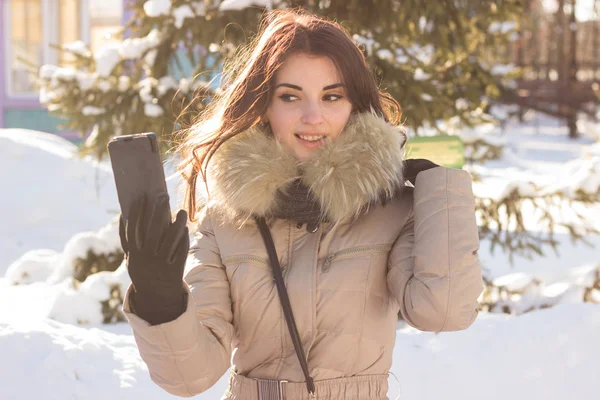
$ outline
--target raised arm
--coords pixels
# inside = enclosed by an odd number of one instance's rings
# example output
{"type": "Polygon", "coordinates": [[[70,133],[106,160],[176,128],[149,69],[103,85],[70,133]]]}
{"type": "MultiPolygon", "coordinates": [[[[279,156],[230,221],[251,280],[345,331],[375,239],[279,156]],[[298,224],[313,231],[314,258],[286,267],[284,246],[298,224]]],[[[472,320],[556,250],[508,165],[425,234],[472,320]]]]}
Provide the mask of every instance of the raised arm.
{"type": "Polygon", "coordinates": [[[131,286],[128,290],[124,304],[124,311],[132,327],[141,356],[148,366],[151,378],[154,382],[168,392],[175,395],[189,397],[205,391],[218,381],[229,367],[234,333],[229,283],[221,259],[218,247],[215,239],[210,215],[205,212],[200,216],[199,228],[190,246],[186,267],[185,283],[186,297],[186,309],[178,318],[172,321],[154,326],[137,316],[131,306],[130,298],[131,286]]]}
{"type": "Polygon", "coordinates": [[[388,287],[399,303],[401,314],[408,324],[423,331],[453,331],[465,329],[472,324],[478,313],[478,298],[483,289],[481,267],[477,253],[479,246],[478,230],[475,217],[475,207],[470,176],[466,171],[438,167],[418,173],[415,185],[412,211],[393,247],[389,257],[388,274],[388,287]]]}

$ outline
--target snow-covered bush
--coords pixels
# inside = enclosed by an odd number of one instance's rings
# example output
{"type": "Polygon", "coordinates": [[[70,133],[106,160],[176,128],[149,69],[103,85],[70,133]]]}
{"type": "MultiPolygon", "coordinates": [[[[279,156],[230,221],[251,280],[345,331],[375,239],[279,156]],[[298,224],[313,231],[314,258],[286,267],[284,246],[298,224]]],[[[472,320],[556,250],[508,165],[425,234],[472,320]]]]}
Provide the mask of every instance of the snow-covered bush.
{"type": "Polygon", "coordinates": [[[56,293],[49,317],[64,323],[81,324],[94,323],[92,324],[117,322],[125,320],[121,310],[124,294],[130,282],[119,241],[118,228],[118,219],[114,219],[97,232],[83,232],[77,234],[67,242],[62,253],[50,250],[34,250],[26,253],[19,259],[10,265],[5,276],[10,284],[21,285],[43,281],[56,287],[56,293]]]}
{"type": "Polygon", "coordinates": [[[484,278],[485,288],[479,300],[480,304],[480,310],[490,312],[518,315],[532,311],[552,307],[559,304],[576,303],[587,303],[600,304],[600,264],[589,267],[577,272],[571,272],[570,275],[554,278],[552,282],[545,283],[541,278],[518,272],[493,279],[484,278]]]}
{"type": "Polygon", "coordinates": [[[530,258],[534,255],[544,255],[543,246],[549,246],[556,251],[558,242],[553,237],[558,226],[568,231],[573,241],[585,241],[588,234],[600,234],[598,230],[584,214],[585,207],[595,205],[600,199],[600,157],[592,157],[587,159],[578,159],[565,163],[562,176],[551,175],[535,180],[523,173],[511,181],[504,179],[495,181],[494,177],[483,177],[484,183],[478,180],[473,185],[476,202],[476,209],[481,239],[489,239],[492,247],[492,253],[497,246],[511,255],[511,261],[514,254],[520,254],[530,258]],[[536,230],[531,229],[533,225],[537,226],[536,230]]]}

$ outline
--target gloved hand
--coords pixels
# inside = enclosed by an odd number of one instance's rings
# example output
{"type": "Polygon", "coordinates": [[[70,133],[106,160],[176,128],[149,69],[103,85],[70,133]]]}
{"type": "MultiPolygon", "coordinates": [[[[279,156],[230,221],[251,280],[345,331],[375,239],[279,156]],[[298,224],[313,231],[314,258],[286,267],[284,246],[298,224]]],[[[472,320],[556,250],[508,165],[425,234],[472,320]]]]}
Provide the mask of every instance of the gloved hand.
{"type": "Polygon", "coordinates": [[[403,172],[405,180],[409,180],[414,187],[416,179],[418,173],[432,168],[440,166],[426,159],[409,159],[404,161],[404,170],[403,172]]]}
{"type": "Polygon", "coordinates": [[[183,274],[189,248],[189,236],[186,224],[187,214],[185,210],[180,210],[172,223],[168,200],[168,194],[164,194],[153,196],[143,195],[134,202],[129,211],[129,219],[125,222],[121,214],[119,226],[121,245],[125,253],[128,270],[134,289],[132,305],[136,314],[151,324],[156,325],[174,320],[184,312],[186,307],[183,274]]]}

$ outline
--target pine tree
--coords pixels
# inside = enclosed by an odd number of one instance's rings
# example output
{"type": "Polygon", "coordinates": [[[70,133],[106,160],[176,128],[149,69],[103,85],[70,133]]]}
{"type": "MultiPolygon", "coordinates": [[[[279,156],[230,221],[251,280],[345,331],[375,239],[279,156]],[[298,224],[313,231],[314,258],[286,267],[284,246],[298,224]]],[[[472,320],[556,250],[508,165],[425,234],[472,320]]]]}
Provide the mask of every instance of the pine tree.
{"type": "MultiPolygon", "coordinates": [[[[113,136],[149,131],[158,133],[165,150],[171,148],[173,135],[179,128],[189,126],[218,89],[218,82],[211,82],[223,67],[255,34],[266,7],[301,7],[335,20],[348,30],[366,55],[382,88],[390,93],[402,106],[405,125],[414,132],[431,126],[443,133],[448,121],[456,128],[457,123],[470,126],[492,119],[486,113],[492,100],[511,87],[506,85],[515,74],[506,65],[510,61],[507,44],[518,33],[522,9],[522,0],[505,0],[490,2],[478,0],[429,1],[409,0],[308,0],[279,2],[267,0],[132,0],[133,19],[122,30],[131,34],[119,44],[103,48],[94,54],[80,42],[63,48],[76,57],[72,65],[44,66],[40,69],[41,100],[50,111],[65,119],[67,128],[89,135],[81,147],[82,154],[92,153],[99,158],[105,156],[107,143],[113,136]]],[[[541,245],[557,246],[553,236],[554,220],[548,219],[549,236],[540,238],[522,226],[522,203],[531,202],[547,216],[554,202],[566,198],[562,192],[547,193],[539,198],[514,191],[501,200],[478,199],[478,211],[481,216],[480,234],[510,253],[542,254],[541,245]],[[509,219],[516,221],[517,231],[509,231],[509,219]]],[[[600,193],[583,193],[568,199],[589,204],[598,201],[600,193]]],[[[585,235],[593,231],[573,224],[567,225],[574,239],[584,240],[585,235]]],[[[475,145],[471,152],[481,153],[475,145]]]]}
{"type": "MultiPolygon", "coordinates": [[[[189,125],[214,93],[216,85],[209,85],[210,78],[255,34],[264,8],[256,6],[247,7],[248,1],[133,0],[130,5],[135,15],[123,30],[131,33],[120,45],[104,48],[93,54],[81,44],[64,48],[77,57],[70,66],[45,66],[40,70],[41,99],[50,111],[67,120],[66,127],[90,136],[81,148],[84,153],[94,152],[99,159],[105,154],[108,141],[115,135],[152,131],[159,135],[166,147],[170,146],[169,137],[182,125],[189,125]]],[[[439,122],[453,117],[471,125],[489,118],[483,112],[491,99],[498,95],[504,71],[499,74],[494,69],[502,49],[519,26],[513,23],[520,11],[520,0],[489,2],[474,0],[438,2],[383,0],[333,0],[326,2],[310,0],[292,1],[272,4],[276,8],[301,7],[340,22],[361,46],[376,73],[382,87],[401,103],[406,126],[415,131],[424,126],[440,127],[439,122]]],[[[253,1],[268,6],[269,0],[253,1]]]]}

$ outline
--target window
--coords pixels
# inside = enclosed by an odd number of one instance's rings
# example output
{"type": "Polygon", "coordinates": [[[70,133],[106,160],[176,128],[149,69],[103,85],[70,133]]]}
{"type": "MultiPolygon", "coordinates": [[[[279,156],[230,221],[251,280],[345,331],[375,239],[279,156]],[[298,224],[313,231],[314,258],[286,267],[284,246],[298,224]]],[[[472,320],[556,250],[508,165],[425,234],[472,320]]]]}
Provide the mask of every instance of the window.
{"type": "Polygon", "coordinates": [[[94,51],[114,40],[113,33],[121,27],[124,0],[6,0],[3,25],[4,32],[0,32],[0,37],[5,37],[4,43],[0,43],[5,48],[7,94],[12,97],[36,98],[37,94],[34,83],[37,67],[46,64],[68,64],[74,56],[58,50],[51,45],[60,45],[82,40],[94,51]]]}
{"type": "Polygon", "coordinates": [[[43,7],[42,0],[9,0],[6,29],[9,42],[6,47],[7,76],[8,94],[16,94],[32,92],[33,88],[31,76],[32,66],[41,65],[44,59],[43,21],[42,12],[43,7]]]}
{"type": "Polygon", "coordinates": [[[112,35],[122,27],[123,9],[123,4],[125,0],[89,0],[89,12],[91,16],[90,21],[90,37],[88,43],[91,47],[91,51],[96,51],[107,44],[117,41],[112,35]]]}
{"type": "MultiPolygon", "coordinates": [[[[81,0],[56,0],[57,4],[56,32],[57,30],[56,39],[57,39],[56,43],[61,44],[73,43],[74,42],[82,39],[82,7],[81,0]]],[[[70,54],[65,52],[57,51],[58,61],[61,65],[71,60],[73,56],[70,54]]]]}

